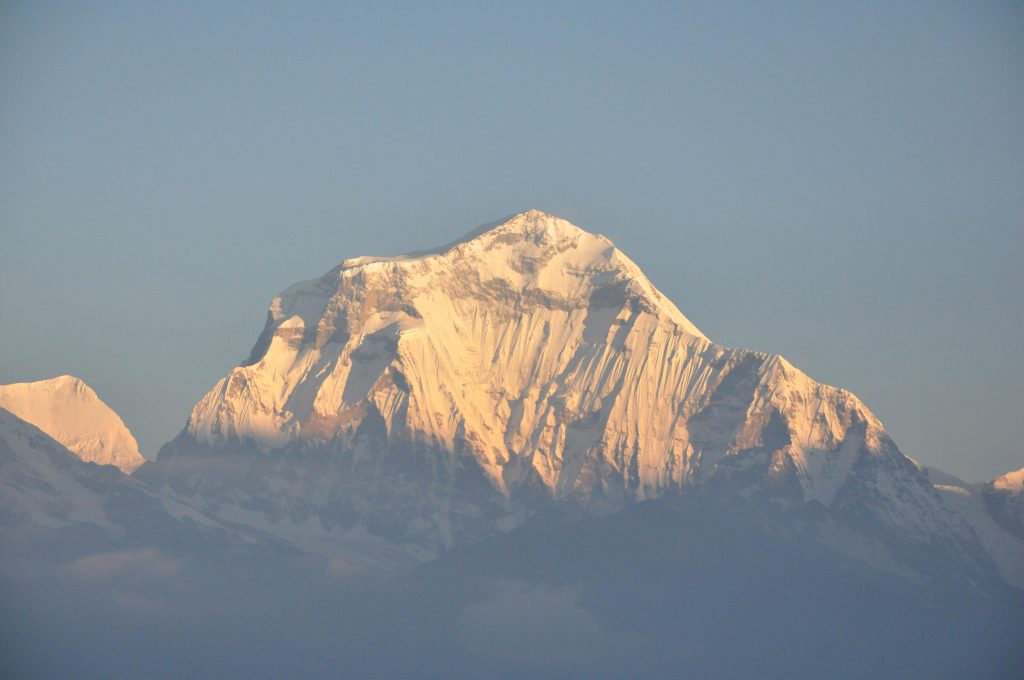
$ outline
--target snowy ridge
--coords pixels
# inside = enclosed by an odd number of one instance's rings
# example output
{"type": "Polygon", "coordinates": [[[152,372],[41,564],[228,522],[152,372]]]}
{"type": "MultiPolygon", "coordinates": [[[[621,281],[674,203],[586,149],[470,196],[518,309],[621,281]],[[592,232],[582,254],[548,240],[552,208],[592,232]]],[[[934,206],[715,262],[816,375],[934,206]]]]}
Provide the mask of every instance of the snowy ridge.
{"type": "Polygon", "coordinates": [[[985,484],[971,485],[956,485],[944,480],[935,484],[947,505],[970,525],[986,550],[993,558],[1003,579],[1019,588],[1024,589],[1024,468],[1001,476],[985,484]]]}
{"type": "Polygon", "coordinates": [[[145,462],[138,448],[137,442],[118,415],[103,402],[91,388],[78,378],[65,375],[51,379],[34,382],[0,385],[0,407],[41,429],[79,457],[83,461],[114,466],[129,474],[145,462]]]}
{"type": "Polygon", "coordinates": [[[99,528],[117,539],[131,531],[126,525],[139,521],[144,523],[155,515],[205,529],[221,529],[218,521],[175,499],[159,493],[110,466],[85,462],[37,427],[0,408],[0,469],[4,470],[0,482],[0,518],[5,526],[25,524],[54,529],[81,527],[99,528]]]}
{"type": "Polygon", "coordinates": [[[967,557],[978,547],[969,527],[949,514],[924,471],[900,453],[876,417],[850,392],[816,382],[781,357],[711,343],[612,243],[555,217],[531,209],[444,248],[395,258],[350,258],[320,278],[292,286],[271,302],[267,324],[247,362],[231,371],[195,406],[184,431],[141,471],[148,479],[206,499],[211,507],[242,506],[300,523],[312,517],[326,526],[365,527],[372,533],[437,551],[463,539],[517,526],[546,503],[566,503],[595,512],[613,511],[628,503],[700,487],[724,489],[795,505],[817,502],[865,531],[967,557]],[[244,480],[208,471],[226,461],[249,470],[244,480]]]}

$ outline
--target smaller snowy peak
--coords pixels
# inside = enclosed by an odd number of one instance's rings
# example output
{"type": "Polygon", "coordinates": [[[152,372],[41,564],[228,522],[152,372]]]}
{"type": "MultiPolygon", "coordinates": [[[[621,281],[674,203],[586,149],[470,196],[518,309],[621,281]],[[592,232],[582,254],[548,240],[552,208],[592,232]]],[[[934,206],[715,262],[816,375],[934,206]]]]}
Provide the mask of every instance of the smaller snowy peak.
{"type": "Polygon", "coordinates": [[[1003,475],[993,480],[992,484],[994,489],[1001,492],[1005,492],[1013,494],[1019,494],[1024,492],[1024,468],[1022,468],[1003,475]]]}
{"type": "Polygon", "coordinates": [[[136,440],[118,415],[81,379],[67,374],[47,380],[0,385],[0,406],[21,419],[38,428],[67,448],[83,461],[115,466],[126,473],[131,473],[145,461],[138,448],[136,440]]]}

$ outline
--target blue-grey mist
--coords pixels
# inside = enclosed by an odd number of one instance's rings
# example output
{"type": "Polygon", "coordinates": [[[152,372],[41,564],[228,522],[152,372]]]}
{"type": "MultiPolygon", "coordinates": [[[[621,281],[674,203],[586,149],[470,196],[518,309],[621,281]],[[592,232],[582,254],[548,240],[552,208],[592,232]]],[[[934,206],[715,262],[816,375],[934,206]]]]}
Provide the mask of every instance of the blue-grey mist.
{"type": "Polygon", "coordinates": [[[0,383],[71,373],[82,377],[123,416],[149,457],[182,426],[193,403],[248,352],[260,331],[269,299],[295,281],[317,276],[345,258],[361,254],[393,254],[446,243],[479,224],[532,206],[613,239],[710,338],[725,344],[781,353],[817,379],[854,390],[880,416],[905,454],[976,482],[1024,465],[1020,431],[1024,366],[1024,8],[1019,2],[745,3],[285,3],[2,3],[0,18],[0,383]]]}

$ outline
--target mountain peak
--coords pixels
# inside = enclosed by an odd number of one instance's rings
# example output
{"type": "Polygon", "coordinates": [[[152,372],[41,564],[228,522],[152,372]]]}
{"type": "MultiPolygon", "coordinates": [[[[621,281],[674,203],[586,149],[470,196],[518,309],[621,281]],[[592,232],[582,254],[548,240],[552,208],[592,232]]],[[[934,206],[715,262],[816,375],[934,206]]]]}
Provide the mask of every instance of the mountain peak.
{"type": "Polygon", "coordinates": [[[135,439],[117,414],[80,378],[68,374],[52,378],[33,382],[0,385],[0,406],[18,417],[43,431],[86,462],[114,465],[128,474],[144,462],[135,439]]]}
{"type": "Polygon", "coordinates": [[[570,247],[578,242],[581,237],[587,240],[597,240],[609,245],[613,245],[605,237],[592,234],[563,219],[536,209],[528,209],[497,221],[486,223],[471,230],[461,238],[438,247],[411,252],[396,256],[359,256],[344,260],[339,268],[345,270],[380,263],[401,263],[418,262],[446,256],[456,256],[482,248],[489,249],[497,242],[508,243],[512,241],[528,242],[536,245],[561,243],[562,247],[570,247]]]}
{"type": "Polygon", "coordinates": [[[992,482],[993,486],[996,490],[1014,493],[1019,493],[1024,492],[1024,467],[1013,471],[1009,472],[997,478],[992,482]]]}
{"type": "Polygon", "coordinates": [[[525,237],[537,238],[541,237],[560,238],[573,237],[583,235],[593,238],[604,239],[599,235],[594,235],[559,217],[536,209],[529,209],[513,215],[502,224],[495,227],[490,231],[521,233],[525,237]]]}
{"type": "Polygon", "coordinates": [[[92,388],[79,377],[68,374],[64,374],[48,380],[39,381],[39,385],[46,385],[55,390],[61,390],[81,393],[85,398],[98,399],[98,396],[92,388]]]}
{"type": "Polygon", "coordinates": [[[603,236],[592,234],[562,218],[531,207],[498,220],[480,225],[471,230],[461,238],[436,249],[423,251],[411,255],[431,253],[436,254],[445,253],[461,245],[475,241],[486,242],[503,235],[517,234],[525,238],[561,238],[582,236],[606,240],[603,236]]]}
{"type": "Polygon", "coordinates": [[[620,298],[645,307],[691,336],[706,339],[699,329],[685,317],[673,303],[656,289],[639,268],[606,237],[591,233],[563,219],[536,209],[530,209],[473,229],[462,238],[437,248],[388,257],[362,256],[348,259],[319,279],[295,284],[272,303],[271,314],[276,319],[297,313],[309,327],[305,311],[311,309],[310,300],[332,295],[342,281],[385,276],[393,287],[411,294],[424,286],[435,287],[438,278],[445,279],[459,290],[449,287],[448,292],[459,298],[486,290],[503,289],[509,304],[521,305],[528,301],[544,300],[562,307],[587,307],[620,298]]]}

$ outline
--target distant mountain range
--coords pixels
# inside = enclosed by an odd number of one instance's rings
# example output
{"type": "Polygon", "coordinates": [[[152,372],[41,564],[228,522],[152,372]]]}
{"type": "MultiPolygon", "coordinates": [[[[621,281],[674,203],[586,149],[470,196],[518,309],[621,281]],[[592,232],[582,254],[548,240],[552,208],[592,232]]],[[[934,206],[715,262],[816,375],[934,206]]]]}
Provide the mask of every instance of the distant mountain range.
{"type": "MultiPolygon", "coordinates": [[[[443,248],[398,257],[349,259],[319,278],[292,286],[272,301],[264,330],[247,360],[227,373],[195,406],[181,433],[145,464],[123,422],[82,381],[69,377],[0,387],[0,539],[20,563],[70,564],[96,555],[144,550],[208,560],[292,560],[304,554],[351,574],[394,573],[419,597],[444,580],[432,565],[448,565],[474,577],[501,570],[478,551],[526,551],[506,560],[504,578],[526,578],[535,563],[542,586],[498,586],[529,600],[531,588],[573,601],[575,591],[557,576],[560,550],[565,545],[564,566],[592,572],[591,583],[615,589],[620,567],[593,552],[634,544],[628,566],[669,591],[676,566],[683,592],[701,582],[738,607],[738,581],[707,576],[716,569],[741,580],[774,573],[781,590],[764,601],[771,619],[782,626],[784,600],[803,588],[791,576],[802,573],[807,593],[842,588],[871,599],[894,588],[915,607],[994,612],[976,620],[1015,636],[1024,606],[1024,468],[974,487],[903,456],[873,413],[853,393],[816,382],[780,356],[724,347],[709,340],[609,240],[534,209],[484,227],[443,248]],[[672,546],[696,546],[708,559],[695,562],[672,546]],[[764,563],[742,565],[745,544],[764,563]]],[[[952,667],[894,653],[890,667],[928,677],[952,667]]],[[[936,629],[927,647],[934,660],[955,649],[953,629],[936,629]]],[[[467,668],[479,672],[505,653],[482,640],[467,668]]],[[[840,597],[863,639],[873,615],[840,597]]],[[[713,658],[694,650],[694,678],[715,668],[713,658]]],[[[835,613],[812,608],[801,613],[816,627],[835,613]]],[[[1020,659],[986,649],[999,670],[1020,659]]],[[[571,625],[607,627],[589,612],[571,625]]],[[[634,657],[622,648],[606,671],[634,657]]],[[[646,591],[635,594],[648,610],[657,606],[646,591]]],[[[677,667],[648,660],[654,675],[677,667]]],[[[626,614],[641,634],[644,612],[626,614]]],[[[875,621],[884,634],[901,624],[875,621]]],[[[528,674],[540,667],[510,664],[528,674]]]]}

